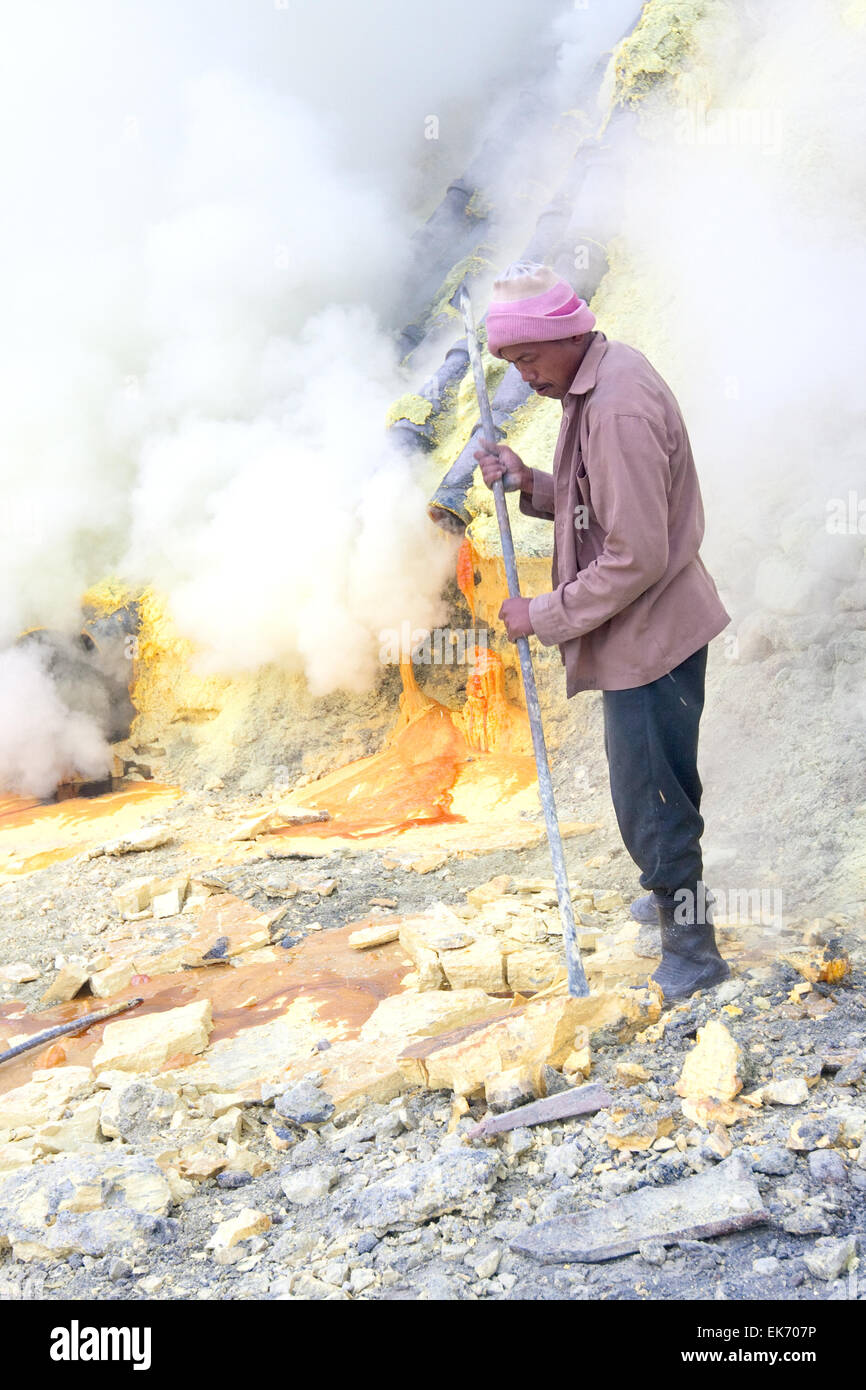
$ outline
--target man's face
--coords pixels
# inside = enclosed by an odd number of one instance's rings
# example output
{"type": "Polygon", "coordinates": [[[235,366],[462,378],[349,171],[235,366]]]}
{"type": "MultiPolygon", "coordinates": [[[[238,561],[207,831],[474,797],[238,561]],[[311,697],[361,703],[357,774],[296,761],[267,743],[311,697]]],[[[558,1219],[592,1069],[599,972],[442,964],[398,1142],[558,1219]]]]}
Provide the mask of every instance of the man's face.
{"type": "Polygon", "coordinates": [[[563,399],[571,385],[587,346],[587,334],[566,339],[518,344],[502,348],[502,357],[517,367],[523,379],[537,394],[550,398],[563,399]]]}

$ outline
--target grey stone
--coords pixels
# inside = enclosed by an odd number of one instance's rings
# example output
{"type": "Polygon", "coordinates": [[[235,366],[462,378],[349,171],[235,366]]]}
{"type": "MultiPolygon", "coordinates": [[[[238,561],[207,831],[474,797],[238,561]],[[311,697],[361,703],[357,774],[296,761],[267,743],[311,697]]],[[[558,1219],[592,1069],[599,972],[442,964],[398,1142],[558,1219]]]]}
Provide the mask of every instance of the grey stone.
{"type": "Polygon", "coordinates": [[[658,1266],[664,1263],[667,1257],[667,1253],[664,1244],[658,1241],[642,1241],[638,1247],[638,1252],[641,1258],[644,1262],[654,1266],[658,1266]]]}
{"type": "Polygon", "coordinates": [[[327,1149],[315,1134],[311,1134],[306,1138],[295,1144],[287,1156],[288,1164],[292,1167],[301,1167],[308,1166],[321,1160],[327,1149]]]}
{"type": "Polygon", "coordinates": [[[379,1139],[395,1138],[404,1132],[407,1128],[402,1117],[398,1111],[388,1111],[373,1122],[373,1129],[375,1137],[379,1139]]]}
{"type": "Polygon", "coordinates": [[[794,1154],[789,1150],[780,1146],[768,1145],[759,1149],[751,1150],[752,1169],[761,1174],[775,1176],[786,1176],[793,1172],[796,1162],[794,1154]]]}
{"type": "Polygon", "coordinates": [[[791,1106],[803,1104],[809,1098],[809,1090],[806,1081],[803,1077],[790,1077],[771,1081],[763,1087],[763,1099],[772,1105],[791,1106]]]}
{"type": "Polygon", "coordinates": [[[502,1254],[501,1250],[497,1247],[479,1256],[474,1262],[474,1268],[476,1276],[483,1280],[491,1278],[495,1275],[499,1267],[502,1254]]]}
{"type": "Polygon", "coordinates": [[[95,1257],[115,1253],[148,1236],[155,1217],[161,1218],[170,1205],[171,1191],[163,1173],[151,1158],[112,1150],[108,1155],[60,1157],[53,1162],[10,1174],[0,1181],[0,1242],[8,1241],[23,1258],[61,1258],[74,1252],[95,1257]],[[69,1203],[90,1205],[96,1197],[100,1204],[98,1209],[69,1210],[69,1203]]]}
{"type": "Polygon", "coordinates": [[[217,1185],[221,1188],[229,1190],[233,1190],[248,1184],[252,1179],[251,1173],[244,1171],[238,1171],[234,1172],[225,1172],[218,1174],[216,1179],[217,1185]]]}
{"type": "Polygon", "coordinates": [[[652,924],[645,924],[641,926],[633,945],[634,954],[642,958],[653,959],[658,959],[662,953],[660,926],[652,924]]]}
{"type": "Polygon", "coordinates": [[[561,1073],[551,1066],[546,1065],[542,1068],[541,1077],[545,1095],[550,1096],[574,1089],[571,1083],[561,1073]]]}
{"type": "Polygon", "coordinates": [[[497,1154],[463,1147],[446,1151],[427,1161],[405,1163],[383,1179],[370,1185],[355,1197],[351,1214],[357,1227],[383,1234],[388,1231],[407,1230],[433,1218],[458,1209],[481,1193],[488,1192],[502,1171],[497,1154]]]}
{"type": "Polygon", "coordinates": [[[746,986],[743,980],[733,978],[723,982],[716,988],[715,999],[716,1004],[720,1006],[732,1002],[742,994],[746,986]]]}
{"type": "Polygon", "coordinates": [[[107,1138],[120,1138],[131,1144],[142,1144],[167,1134],[172,1117],[179,1106],[179,1100],[174,1092],[159,1088],[145,1081],[132,1079],[127,1084],[112,1088],[103,1105],[100,1117],[100,1128],[107,1138]]]}
{"type": "Polygon", "coordinates": [[[804,1254],[803,1259],[811,1274],[823,1280],[833,1280],[849,1267],[857,1253],[857,1240],[855,1236],[850,1235],[842,1238],[823,1238],[816,1241],[810,1250],[804,1254]]]}
{"type": "Polygon", "coordinates": [[[619,1196],[634,1189],[640,1185],[642,1181],[641,1174],[634,1168],[605,1170],[598,1178],[603,1195],[610,1197],[619,1196]]]}
{"type": "Polygon", "coordinates": [[[834,1078],[836,1085],[854,1085],[862,1081],[866,1067],[866,1052],[860,1052],[852,1061],[838,1070],[834,1078]]]}
{"type": "Polygon", "coordinates": [[[549,1178],[565,1177],[569,1178],[574,1176],[578,1171],[582,1163],[582,1155],[573,1144],[565,1143],[548,1149],[544,1161],[544,1173],[549,1178]]]}
{"type": "Polygon", "coordinates": [[[132,1266],[127,1260],[120,1258],[115,1258],[110,1261],[108,1269],[108,1278],[113,1282],[122,1282],[132,1277],[133,1270],[132,1266]]]}
{"type": "Polygon", "coordinates": [[[733,1155],[711,1170],[672,1185],[644,1188],[618,1198],[601,1208],[572,1217],[564,1217],[536,1225],[510,1244],[512,1250],[545,1263],[594,1263],[636,1251],[646,1240],[668,1244],[686,1239],[725,1234],[765,1223],[769,1218],[743,1156],[733,1155]]]}
{"type": "Polygon", "coordinates": [[[818,1182],[832,1184],[844,1184],[847,1179],[847,1167],[840,1155],[833,1150],[825,1149],[818,1149],[810,1152],[808,1156],[808,1165],[811,1176],[818,1182]]]}
{"type": "Polygon", "coordinates": [[[421,1296],[433,1301],[454,1301],[458,1296],[459,1285],[457,1281],[437,1272],[428,1275],[421,1291],[421,1296]]]}
{"type": "Polygon", "coordinates": [[[805,1202],[790,1213],[784,1216],[780,1223],[783,1229],[791,1234],[800,1235],[828,1233],[832,1230],[832,1222],[825,1207],[816,1202],[805,1202]]]}
{"type": "Polygon", "coordinates": [[[180,1221],[176,1218],[159,1216],[148,1220],[145,1227],[149,1243],[157,1245],[167,1245],[176,1239],[180,1230],[180,1221]]]}
{"type": "Polygon", "coordinates": [[[752,1266],[753,1271],[760,1276],[770,1276],[778,1272],[781,1267],[781,1263],[774,1255],[760,1258],[754,1260],[752,1266]]]}
{"type": "Polygon", "coordinates": [[[221,936],[216,940],[211,948],[202,956],[202,960],[219,959],[225,956],[229,945],[229,938],[225,936],[221,936]]]}
{"type": "Polygon", "coordinates": [[[287,1199],[296,1205],[305,1206],[327,1195],[338,1176],[337,1168],[325,1165],[314,1166],[290,1171],[281,1176],[280,1184],[287,1199]]]}
{"type": "Polygon", "coordinates": [[[536,1211],[536,1220],[545,1221],[561,1215],[574,1213],[578,1206],[579,1199],[572,1186],[567,1186],[556,1191],[545,1197],[536,1211]]]}
{"type": "Polygon", "coordinates": [[[506,1155],[513,1158],[518,1157],[532,1149],[535,1141],[531,1130],[526,1127],[519,1127],[506,1134],[503,1144],[503,1150],[506,1155]]]}
{"type": "Polygon", "coordinates": [[[274,1108],[277,1114],[298,1124],[314,1124],[326,1122],[334,1112],[335,1107],[330,1098],[313,1083],[305,1080],[289,1088],[274,1100],[274,1108]]]}

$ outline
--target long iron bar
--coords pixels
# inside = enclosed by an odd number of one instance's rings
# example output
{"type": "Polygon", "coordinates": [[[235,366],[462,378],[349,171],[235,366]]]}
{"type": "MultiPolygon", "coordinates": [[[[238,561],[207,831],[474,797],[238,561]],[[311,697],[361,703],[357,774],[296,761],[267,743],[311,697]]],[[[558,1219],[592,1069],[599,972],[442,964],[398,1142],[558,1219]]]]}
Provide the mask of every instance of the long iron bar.
{"type": "Polygon", "coordinates": [[[12,1059],[30,1050],[38,1047],[58,1037],[83,1031],[92,1025],[126,1011],[142,1003],[143,998],[135,998],[82,1016],[67,1023],[57,1025],[27,1039],[0,1054],[0,1064],[12,1059]]]}
{"type": "MultiPolygon", "coordinates": [[[[569,992],[572,997],[585,997],[590,993],[577,942],[573,911],[548,759],[536,684],[528,640],[525,636],[517,638],[517,644],[538,776],[539,793],[544,815],[562,924],[569,992]]],[[[496,435],[469,293],[464,284],[459,295],[484,435],[495,447],[496,435]]],[[[492,488],[499,526],[509,597],[520,596],[520,591],[513,540],[502,478],[495,480],[492,488]]]]}

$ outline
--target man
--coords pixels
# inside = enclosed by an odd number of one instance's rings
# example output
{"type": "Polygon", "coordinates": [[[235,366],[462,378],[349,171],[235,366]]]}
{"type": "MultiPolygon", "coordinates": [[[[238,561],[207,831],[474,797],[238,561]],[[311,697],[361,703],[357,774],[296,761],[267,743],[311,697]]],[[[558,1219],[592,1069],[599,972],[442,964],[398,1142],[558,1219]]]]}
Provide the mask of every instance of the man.
{"type": "Polygon", "coordinates": [[[700,783],[696,761],[708,642],[731,621],[698,554],[704,527],[701,494],[685,425],[671,390],[641,353],[594,330],[595,316],[569,285],[544,266],[519,262],[496,281],[486,321],[490,353],[513,364],[537,394],[562,401],[563,416],[551,474],[526,465],[511,448],[484,440],[475,454],[488,487],[500,476],[507,490],[519,489],[521,512],[554,521],[552,591],[533,598],[508,598],[499,609],[509,640],[534,633],[543,644],[560,646],[568,697],[586,689],[601,689],[612,799],[622,838],[650,893],[632,906],[637,919],[660,921],[663,958],[652,976],[668,999],[685,998],[728,977],[730,971],[718,952],[702,879],[700,783]]]}

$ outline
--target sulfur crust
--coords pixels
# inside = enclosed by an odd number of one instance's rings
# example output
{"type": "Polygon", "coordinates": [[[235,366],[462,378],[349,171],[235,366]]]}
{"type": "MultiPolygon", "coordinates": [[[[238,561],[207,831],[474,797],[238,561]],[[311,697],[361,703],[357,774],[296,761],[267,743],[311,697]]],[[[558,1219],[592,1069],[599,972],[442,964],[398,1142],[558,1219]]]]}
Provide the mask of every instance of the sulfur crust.
{"type": "Polygon", "coordinates": [[[418,394],[406,393],[393,402],[386,413],[386,425],[392,425],[402,418],[420,426],[425,424],[433,409],[431,402],[418,394]]]}

